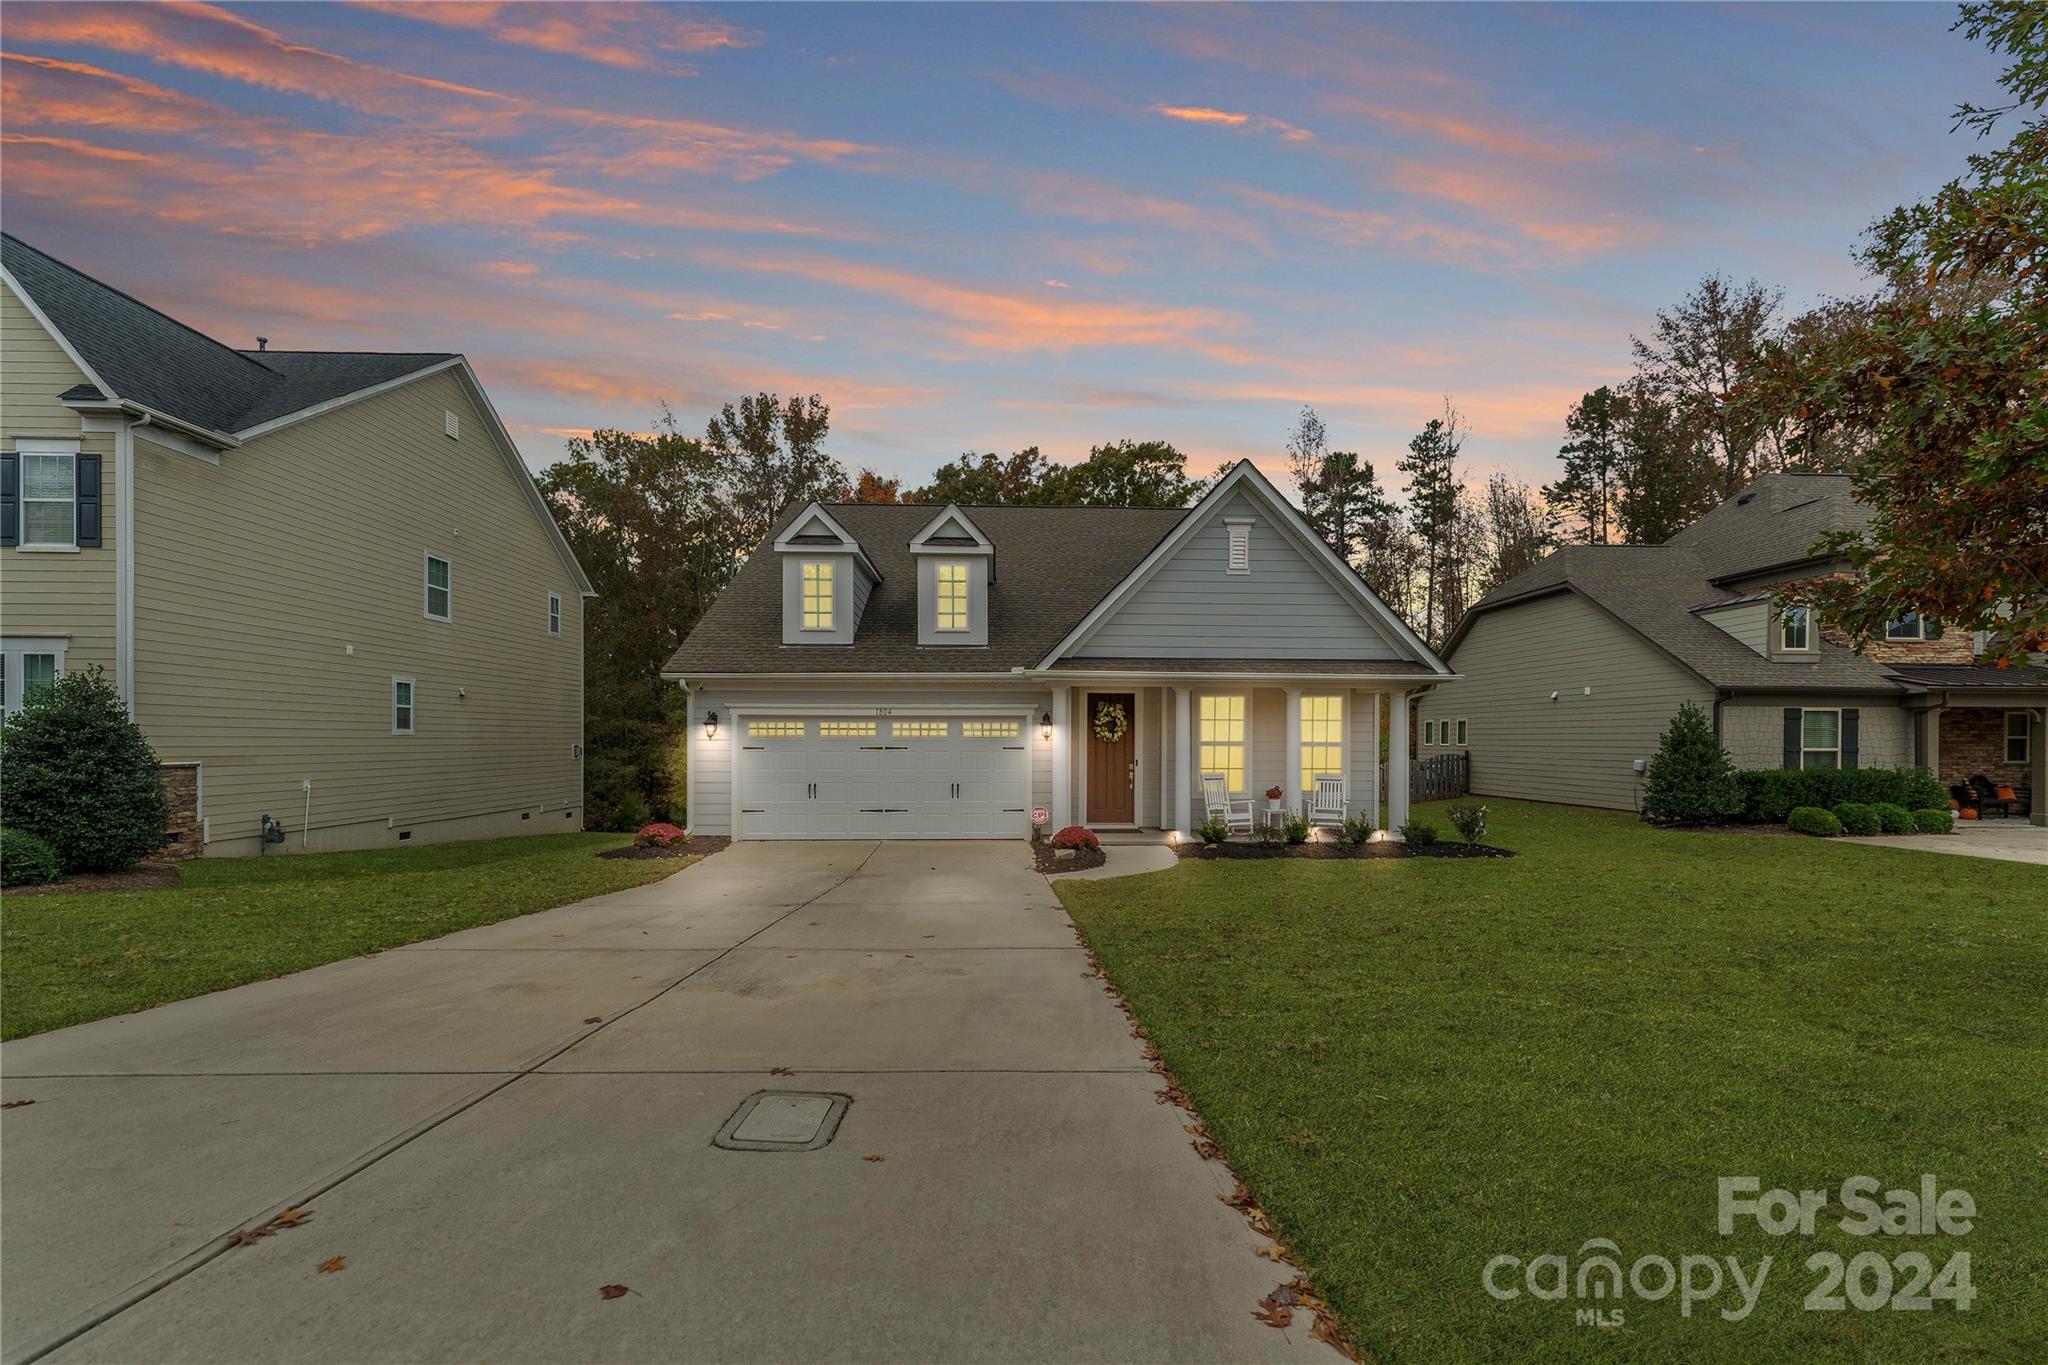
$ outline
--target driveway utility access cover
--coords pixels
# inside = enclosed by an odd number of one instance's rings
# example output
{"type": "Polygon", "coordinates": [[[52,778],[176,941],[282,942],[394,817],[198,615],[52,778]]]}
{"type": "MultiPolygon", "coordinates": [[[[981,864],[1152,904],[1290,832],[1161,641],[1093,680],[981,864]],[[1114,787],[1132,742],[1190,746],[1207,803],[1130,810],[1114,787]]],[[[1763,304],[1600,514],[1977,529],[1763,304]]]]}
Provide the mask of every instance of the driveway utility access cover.
{"type": "Polygon", "coordinates": [[[759,1091],[744,1100],[713,1139],[716,1147],[746,1151],[809,1151],[821,1148],[831,1141],[851,1098],[845,1094],[759,1091]]]}

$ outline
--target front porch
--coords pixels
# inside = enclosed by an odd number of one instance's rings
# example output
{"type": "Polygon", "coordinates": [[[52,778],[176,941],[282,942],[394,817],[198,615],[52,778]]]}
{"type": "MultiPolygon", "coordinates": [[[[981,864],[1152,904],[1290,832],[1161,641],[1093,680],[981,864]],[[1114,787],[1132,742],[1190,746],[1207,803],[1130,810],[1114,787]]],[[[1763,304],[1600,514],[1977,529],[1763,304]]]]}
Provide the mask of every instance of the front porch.
{"type": "Polygon", "coordinates": [[[1921,666],[1894,670],[1905,682],[1926,689],[1913,700],[1915,761],[1933,772],[1944,787],[1952,790],[1979,777],[2015,793],[2025,817],[2037,826],[2048,826],[2048,717],[2048,673],[2038,669],[2003,670],[1964,666],[1921,666]]]}
{"type": "Polygon", "coordinates": [[[1413,697],[1423,675],[1400,672],[1401,664],[1377,674],[1282,669],[1207,672],[1197,660],[1181,672],[1106,671],[1071,680],[1053,678],[1050,828],[1086,824],[1108,843],[1189,841],[1206,818],[1202,774],[1221,773],[1235,801],[1249,802],[1257,820],[1266,818],[1269,788],[1280,788],[1282,808],[1299,812],[1319,776],[1342,778],[1344,817],[1368,816],[1377,829],[1394,829],[1409,818],[1407,784],[1381,781],[1382,733],[1389,752],[1406,754],[1413,697]]]}

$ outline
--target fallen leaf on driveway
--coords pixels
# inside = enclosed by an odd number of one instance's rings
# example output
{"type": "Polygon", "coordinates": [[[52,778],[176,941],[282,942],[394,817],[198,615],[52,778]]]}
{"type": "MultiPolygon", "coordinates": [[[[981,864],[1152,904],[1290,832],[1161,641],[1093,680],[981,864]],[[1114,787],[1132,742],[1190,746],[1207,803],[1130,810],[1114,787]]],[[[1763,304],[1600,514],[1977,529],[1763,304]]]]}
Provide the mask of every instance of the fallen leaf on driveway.
{"type": "Polygon", "coordinates": [[[612,1300],[624,1297],[628,1294],[638,1294],[623,1284],[612,1284],[599,1287],[599,1293],[602,1300],[612,1300]]]}
{"type": "Polygon", "coordinates": [[[310,1217],[314,1211],[308,1208],[291,1208],[282,1213],[272,1220],[271,1227],[292,1227],[310,1217]]]}
{"type": "Polygon", "coordinates": [[[793,1068],[785,1066],[770,1067],[769,1074],[776,1076],[790,1076],[794,1074],[793,1068]]]}
{"type": "Polygon", "coordinates": [[[1266,1243],[1256,1245],[1255,1250],[1257,1254],[1267,1259],[1277,1262],[1287,1262],[1287,1253],[1285,1248],[1275,1244],[1266,1243]]]}
{"type": "Polygon", "coordinates": [[[597,1024],[602,1022],[601,1016],[589,1016],[582,1021],[586,1024],[597,1024]]]}
{"type": "Polygon", "coordinates": [[[346,1255],[340,1254],[318,1263],[317,1270],[322,1273],[333,1273],[342,1271],[345,1267],[346,1255]]]}
{"type": "Polygon", "coordinates": [[[243,1246],[252,1244],[259,1239],[273,1235],[273,1229],[267,1226],[239,1230],[232,1235],[231,1242],[232,1246],[243,1246]]]}
{"type": "Polygon", "coordinates": [[[884,1161],[885,1157],[881,1154],[869,1154],[864,1156],[863,1160],[872,1163],[878,1163],[884,1161]]]}
{"type": "Polygon", "coordinates": [[[36,1103],[35,1099],[17,1099],[0,1103],[0,1109],[11,1109],[36,1103]]]}
{"type": "Polygon", "coordinates": [[[1255,1318],[1275,1328],[1284,1328],[1291,1324],[1293,1314],[1291,1308],[1277,1303],[1269,1297],[1260,1301],[1260,1307],[1251,1313],[1255,1318]]]}

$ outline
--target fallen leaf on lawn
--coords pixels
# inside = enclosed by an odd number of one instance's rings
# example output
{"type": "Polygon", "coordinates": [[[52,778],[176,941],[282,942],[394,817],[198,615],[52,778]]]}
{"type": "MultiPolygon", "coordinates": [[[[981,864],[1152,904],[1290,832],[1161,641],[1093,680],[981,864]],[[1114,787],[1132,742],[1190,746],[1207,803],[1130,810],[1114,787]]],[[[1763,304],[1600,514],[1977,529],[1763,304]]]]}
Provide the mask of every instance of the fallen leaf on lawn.
{"type": "Polygon", "coordinates": [[[869,1154],[864,1156],[863,1160],[872,1163],[878,1163],[884,1161],[885,1157],[881,1154],[869,1154]]]}
{"type": "Polygon", "coordinates": [[[272,1220],[271,1227],[292,1227],[310,1217],[314,1211],[308,1208],[293,1208],[285,1211],[272,1220]]]}
{"type": "Polygon", "coordinates": [[[273,1235],[273,1229],[267,1226],[239,1230],[231,1236],[231,1244],[235,1246],[243,1246],[252,1244],[259,1239],[273,1235]]]}
{"type": "Polygon", "coordinates": [[[318,1263],[317,1270],[322,1273],[333,1273],[341,1271],[345,1268],[346,1254],[340,1254],[318,1263]]]}
{"type": "Polygon", "coordinates": [[[11,1109],[36,1103],[35,1099],[17,1099],[0,1103],[0,1109],[11,1109]]]}
{"type": "Polygon", "coordinates": [[[599,1287],[599,1293],[602,1300],[614,1300],[625,1296],[630,1293],[637,1294],[637,1292],[622,1284],[612,1284],[599,1287]]]}
{"type": "Polygon", "coordinates": [[[601,1016],[589,1016],[582,1021],[586,1024],[597,1024],[602,1022],[601,1016]]]}

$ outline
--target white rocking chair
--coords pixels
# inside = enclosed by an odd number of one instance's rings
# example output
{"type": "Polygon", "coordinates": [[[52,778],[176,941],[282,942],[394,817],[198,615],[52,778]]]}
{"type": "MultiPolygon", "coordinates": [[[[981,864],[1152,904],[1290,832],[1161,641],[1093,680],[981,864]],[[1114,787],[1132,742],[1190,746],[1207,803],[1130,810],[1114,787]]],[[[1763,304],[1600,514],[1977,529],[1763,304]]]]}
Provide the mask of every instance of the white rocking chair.
{"type": "Polygon", "coordinates": [[[1210,818],[1221,818],[1231,832],[1250,833],[1253,827],[1253,806],[1249,794],[1232,794],[1227,789],[1224,775],[1220,773],[1203,773],[1202,780],[1205,810],[1210,818]]]}
{"type": "Polygon", "coordinates": [[[1343,775],[1327,774],[1316,774],[1313,779],[1312,788],[1305,798],[1305,815],[1311,826],[1341,826],[1346,818],[1346,783],[1343,775]]]}

